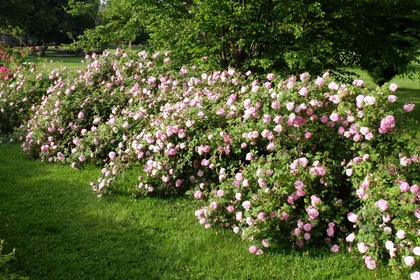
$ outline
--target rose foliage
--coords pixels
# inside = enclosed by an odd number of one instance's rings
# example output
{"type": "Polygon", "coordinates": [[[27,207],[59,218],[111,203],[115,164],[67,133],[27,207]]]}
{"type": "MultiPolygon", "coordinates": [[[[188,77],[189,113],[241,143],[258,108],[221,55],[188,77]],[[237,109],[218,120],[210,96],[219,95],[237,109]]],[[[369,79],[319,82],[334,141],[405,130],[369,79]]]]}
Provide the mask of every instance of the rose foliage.
{"type": "MultiPolygon", "coordinates": [[[[82,68],[73,71],[63,68],[46,73],[49,85],[38,102],[30,98],[31,90],[24,90],[31,102],[31,116],[19,131],[24,134],[22,147],[30,155],[50,162],[67,162],[77,169],[89,162],[103,165],[101,177],[90,185],[101,194],[118,188],[120,177],[130,171],[138,181],[134,187],[136,195],[165,195],[186,193],[203,204],[194,214],[205,228],[219,226],[230,229],[250,243],[249,253],[262,254],[270,245],[282,243],[286,240],[299,247],[320,243],[327,244],[331,251],[348,250],[360,255],[369,269],[375,269],[378,262],[386,259],[397,274],[417,276],[420,270],[420,205],[417,124],[410,116],[414,104],[399,104],[393,92],[398,88],[393,84],[374,89],[368,89],[360,79],[351,84],[339,84],[326,74],[311,78],[308,73],[283,79],[269,73],[265,80],[255,80],[252,73],[239,73],[230,68],[225,71],[211,71],[206,68],[205,57],[201,65],[172,69],[169,52],[150,54],[143,51],[135,55],[117,49],[116,53],[105,52],[102,56],[87,57],[82,68]]],[[[2,81],[0,92],[8,98],[13,98],[10,88],[15,88],[32,71],[21,72],[24,77],[2,81]]],[[[19,95],[24,91],[13,91],[19,95]]]]}

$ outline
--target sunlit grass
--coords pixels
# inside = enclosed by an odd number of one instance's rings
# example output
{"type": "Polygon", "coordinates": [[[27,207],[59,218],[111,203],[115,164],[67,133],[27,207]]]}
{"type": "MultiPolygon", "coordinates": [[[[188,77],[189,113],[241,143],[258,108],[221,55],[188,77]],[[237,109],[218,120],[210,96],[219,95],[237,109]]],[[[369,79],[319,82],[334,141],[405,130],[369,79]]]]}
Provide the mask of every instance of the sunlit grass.
{"type": "Polygon", "coordinates": [[[82,60],[84,60],[84,57],[77,56],[73,57],[44,57],[33,56],[29,57],[29,62],[36,63],[47,63],[56,62],[61,63],[69,68],[73,68],[72,69],[76,68],[80,66],[82,60]]]}

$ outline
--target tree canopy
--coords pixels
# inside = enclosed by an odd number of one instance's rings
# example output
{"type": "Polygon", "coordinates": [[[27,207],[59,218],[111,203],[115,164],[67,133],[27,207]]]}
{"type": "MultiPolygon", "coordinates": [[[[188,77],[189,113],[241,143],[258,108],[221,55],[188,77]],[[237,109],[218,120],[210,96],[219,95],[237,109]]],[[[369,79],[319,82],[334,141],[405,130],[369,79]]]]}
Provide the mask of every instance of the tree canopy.
{"type": "Polygon", "coordinates": [[[95,27],[98,22],[97,18],[100,0],[50,0],[46,1],[42,0],[2,0],[0,3],[0,19],[1,17],[0,28],[0,32],[10,33],[18,35],[26,34],[36,36],[38,43],[48,43],[52,42],[59,43],[67,43],[71,41],[71,38],[75,38],[83,33],[86,29],[95,27]]]}
{"type": "Polygon", "coordinates": [[[91,39],[90,44],[96,40],[101,42],[119,39],[131,40],[145,31],[150,36],[149,45],[156,49],[170,49],[179,62],[198,60],[207,55],[215,65],[257,72],[272,71],[283,73],[300,73],[306,71],[318,73],[345,65],[356,65],[367,71],[378,84],[382,84],[398,74],[407,73],[411,62],[418,57],[420,37],[417,27],[420,19],[420,2],[416,0],[357,0],[353,1],[341,0],[336,1],[318,0],[297,1],[293,0],[192,0],[127,0],[121,1],[109,0],[104,9],[104,23],[95,30],[90,30],[82,40],[91,39]]]}
{"type": "Polygon", "coordinates": [[[36,36],[39,42],[68,42],[79,37],[79,46],[85,48],[118,42],[128,44],[132,42],[146,42],[150,48],[157,50],[172,50],[174,61],[181,63],[197,61],[206,56],[214,67],[231,67],[243,71],[251,70],[255,73],[271,71],[286,74],[295,74],[308,71],[314,74],[348,65],[355,65],[368,72],[377,84],[382,84],[397,75],[408,73],[412,70],[412,62],[418,59],[420,47],[420,1],[416,0],[298,0],[113,0],[101,1],[97,0],[5,0],[0,2],[0,30],[14,30],[36,36]]]}

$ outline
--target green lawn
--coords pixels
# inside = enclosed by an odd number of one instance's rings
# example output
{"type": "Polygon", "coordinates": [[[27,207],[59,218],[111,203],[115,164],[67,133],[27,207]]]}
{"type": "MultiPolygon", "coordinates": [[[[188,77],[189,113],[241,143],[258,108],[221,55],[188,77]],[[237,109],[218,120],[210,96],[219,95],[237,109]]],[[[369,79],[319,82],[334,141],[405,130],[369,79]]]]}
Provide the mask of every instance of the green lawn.
{"type": "Polygon", "coordinates": [[[197,222],[194,213],[198,206],[185,198],[173,198],[169,199],[149,198],[134,199],[128,195],[117,195],[99,198],[89,187],[89,182],[100,174],[100,168],[90,167],[78,171],[65,166],[34,161],[27,159],[18,144],[1,144],[0,149],[0,198],[0,237],[8,242],[4,254],[15,248],[17,261],[13,261],[12,270],[31,279],[226,279],[370,279],[394,279],[384,265],[375,271],[368,270],[360,260],[344,252],[335,255],[324,249],[297,250],[287,245],[270,249],[262,256],[251,255],[246,251],[249,245],[231,232],[217,228],[205,229],[197,222]]]}
{"type": "Polygon", "coordinates": [[[33,56],[29,57],[29,62],[36,63],[43,63],[58,62],[70,68],[76,68],[80,65],[82,60],[84,60],[84,57],[79,57],[81,56],[75,57],[42,57],[33,56]]]}

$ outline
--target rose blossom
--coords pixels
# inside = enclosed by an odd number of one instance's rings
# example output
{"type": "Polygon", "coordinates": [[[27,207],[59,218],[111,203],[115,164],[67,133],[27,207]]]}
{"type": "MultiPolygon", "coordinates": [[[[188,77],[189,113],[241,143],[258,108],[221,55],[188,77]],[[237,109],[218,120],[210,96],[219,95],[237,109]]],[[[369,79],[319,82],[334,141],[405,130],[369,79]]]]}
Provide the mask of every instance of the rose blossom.
{"type": "Polygon", "coordinates": [[[359,252],[363,254],[367,252],[368,248],[366,244],[367,243],[362,242],[364,243],[361,243],[357,244],[357,245],[359,252]]]}
{"type": "Polygon", "coordinates": [[[386,240],[385,247],[386,249],[390,251],[390,250],[394,248],[394,243],[392,241],[388,240],[387,242],[386,240]]]}
{"type": "Polygon", "coordinates": [[[308,232],[311,231],[312,227],[312,225],[308,223],[306,223],[305,225],[304,223],[303,229],[308,232]]]}
{"type": "Polygon", "coordinates": [[[242,204],[243,207],[247,210],[249,210],[252,206],[252,205],[250,201],[244,201],[242,204]]]}
{"type": "Polygon", "coordinates": [[[316,85],[319,86],[323,86],[324,84],[324,79],[320,77],[318,77],[315,82],[316,85]]]}
{"type": "Polygon", "coordinates": [[[254,245],[253,245],[249,247],[249,251],[251,254],[255,254],[257,251],[257,247],[254,245]]]}
{"type": "Polygon", "coordinates": [[[194,195],[195,199],[200,199],[202,195],[202,192],[199,190],[198,190],[194,192],[194,195]]]}
{"type": "Polygon", "coordinates": [[[210,208],[213,210],[216,210],[218,207],[218,203],[217,202],[213,202],[210,204],[210,208]]]}
{"type": "Polygon", "coordinates": [[[420,208],[417,208],[414,212],[415,217],[418,219],[420,219],[420,208]]]}
{"type": "Polygon", "coordinates": [[[394,90],[395,92],[398,88],[397,84],[393,83],[391,83],[389,87],[389,90],[394,92],[394,90]]]}
{"type": "Polygon", "coordinates": [[[234,233],[236,233],[236,234],[240,232],[240,228],[236,226],[233,228],[234,233]]]}
{"type": "Polygon", "coordinates": [[[385,233],[389,234],[388,235],[392,234],[392,229],[389,227],[384,227],[383,229],[385,233]]]}
{"type": "Polygon", "coordinates": [[[375,206],[378,207],[381,212],[383,212],[387,210],[389,206],[389,204],[386,200],[382,199],[378,200],[380,201],[375,202],[375,206]]]}
{"type": "Polygon", "coordinates": [[[374,259],[371,258],[373,257],[367,256],[365,258],[365,263],[368,269],[373,270],[376,268],[376,263],[374,259]]]}
{"type": "Polygon", "coordinates": [[[406,232],[403,230],[398,230],[396,234],[397,238],[401,239],[405,238],[406,232]]]}
{"type": "Polygon", "coordinates": [[[262,241],[262,245],[265,247],[269,247],[270,245],[269,241],[267,239],[263,239],[262,241]]]}
{"type": "Polygon", "coordinates": [[[396,102],[397,98],[395,95],[389,95],[388,97],[388,101],[392,103],[396,102]]]}
{"type": "Polygon", "coordinates": [[[337,253],[339,250],[339,246],[337,244],[333,244],[335,245],[332,245],[330,249],[332,251],[330,252],[337,253]]]}
{"type": "Polygon", "coordinates": [[[347,215],[348,220],[353,223],[356,223],[358,220],[358,216],[354,213],[353,212],[349,212],[347,215]]]}
{"type": "Polygon", "coordinates": [[[352,233],[350,234],[346,237],[346,241],[351,243],[352,242],[355,240],[355,235],[356,234],[352,233]]]}
{"type": "Polygon", "coordinates": [[[414,257],[410,256],[406,256],[405,258],[404,256],[404,263],[408,266],[413,266],[415,264],[415,260],[414,257]]]}
{"type": "Polygon", "coordinates": [[[404,111],[406,112],[410,112],[414,110],[415,104],[409,103],[410,104],[405,104],[403,107],[404,111]]]}
{"type": "Polygon", "coordinates": [[[420,272],[417,271],[410,274],[410,279],[413,280],[420,280],[420,272]]]}

